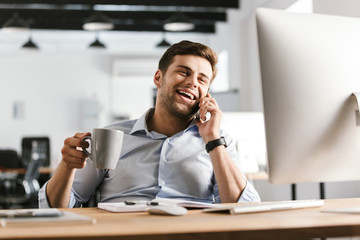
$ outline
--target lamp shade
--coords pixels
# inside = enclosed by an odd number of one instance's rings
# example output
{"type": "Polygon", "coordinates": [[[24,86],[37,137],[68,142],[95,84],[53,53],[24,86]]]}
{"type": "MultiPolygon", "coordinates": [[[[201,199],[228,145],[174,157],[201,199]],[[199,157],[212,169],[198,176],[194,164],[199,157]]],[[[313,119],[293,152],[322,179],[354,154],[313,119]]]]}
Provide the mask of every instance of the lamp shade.
{"type": "Polygon", "coordinates": [[[176,13],[166,20],[164,25],[163,28],[167,31],[189,31],[194,29],[195,28],[195,24],[192,22],[190,18],[181,12],[176,12],[176,13]]]}
{"type": "Polygon", "coordinates": [[[156,47],[161,48],[166,48],[171,46],[171,44],[169,42],[168,43],[164,37],[156,46],[156,47]]]}
{"type": "Polygon", "coordinates": [[[83,27],[84,30],[94,31],[105,30],[110,30],[114,28],[114,25],[107,16],[99,12],[95,12],[95,13],[85,20],[83,27]]]}
{"type": "Polygon", "coordinates": [[[26,31],[30,29],[29,25],[26,21],[21,18],[17,12],[15,12],[10,19],[5,22],[3,26],[2,30],[8,32],[13,32],[26,31]]]}
{"type": "Polygon", "coordinates": [[[28,41],[24,44],[23,44],[22,48],[27,49],[31,49],[36,50],[40,48],[33,42],[31,36],[28,41]]]}
{"type": "Polygon", "coordinates": [[[93,48],[104,49],[106,48],[105,44],[102,43],[102,41],[101,43],[97,37],[94,42],[92,42],[89,46],[89,48],[93,48]]]}

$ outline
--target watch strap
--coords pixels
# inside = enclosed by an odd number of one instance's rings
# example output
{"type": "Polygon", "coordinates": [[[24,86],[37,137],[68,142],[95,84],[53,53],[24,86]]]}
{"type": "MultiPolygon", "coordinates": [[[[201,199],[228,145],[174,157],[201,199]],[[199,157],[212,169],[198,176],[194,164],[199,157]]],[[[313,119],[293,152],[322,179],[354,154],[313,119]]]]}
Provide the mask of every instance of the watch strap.
{"type": "Polygon", "coordinates": [[[224,145],[226,148],[227,146],[227,144],[224,137],[220,137],[219,139],[216,139],[208,142],[205,146],[206,150],[208,153],[215,148],[219,146],[224,145]]]}

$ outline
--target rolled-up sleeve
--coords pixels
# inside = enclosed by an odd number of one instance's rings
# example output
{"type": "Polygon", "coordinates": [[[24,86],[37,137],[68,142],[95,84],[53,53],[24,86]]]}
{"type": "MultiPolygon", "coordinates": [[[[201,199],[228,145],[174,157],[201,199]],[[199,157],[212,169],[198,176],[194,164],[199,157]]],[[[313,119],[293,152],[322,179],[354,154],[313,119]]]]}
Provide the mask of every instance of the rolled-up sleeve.
{"type": "Polygon", "coordinates": [[[259,202],[261,201],[260,197],[252,184],[248,181],[247,182],[246,186],[241,195],[239,199],[238,198],[238,202],[259,202]]]}
{"type": "MultiPolygon", "coordinates": [[[[242,202],[260,202],[261,200],[259,195],[258,194],[258,193],[250,181],[247,180],[246,186],[242,192],[237,202],[239,203],[242,202]]],[[[215,202],[217,203],[221,203],[222,202],[220,196],[217,184],[214,187],[215,202]]]]}
{"type": "MultiPolygon", "coordinates": [[[[246,186],[242,192],[237,202],[259,202],[261,201],[260,197],[257,192],[252,183],[248,180],[247,181],[246,186]]],[[[241,172],[242,171],[238,152],[236,149],[236,145],[235,142],[226,131],[222,131],[222,135],[225,136],[228,147],[226,148],[230,157],[235,163],[235,164],[241,172]]],[[[220,195],[217,183],[216,182],[214,186],[214,190],[215,202],[217,203],[221,203],[220,195]]]]}
{"type": "MultiPolygon", "coordinates": [[[[50,204],[49,203],[47,198],[46,191],[47,183],[49,182],[46,182],[39,191],[38,194],[38,200],[39,208],[51,208],[50,204]]],[[[76,202],[73,192],[71,191],[69,204],[68,207],[69,208],[71,208],[75,206],[76,202]]]]}

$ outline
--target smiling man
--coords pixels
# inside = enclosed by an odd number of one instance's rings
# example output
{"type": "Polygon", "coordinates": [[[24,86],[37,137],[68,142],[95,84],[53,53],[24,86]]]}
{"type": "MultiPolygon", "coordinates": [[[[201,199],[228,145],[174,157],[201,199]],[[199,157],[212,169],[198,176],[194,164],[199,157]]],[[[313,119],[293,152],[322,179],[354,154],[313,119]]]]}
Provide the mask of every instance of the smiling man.
{"type": "Polygon", "coordinates": [[[151,200],[157,197],[179,199],[212,203],[239,202],[249,202],[260,201],[257,192],[239,169],[239,161],[234,142],[220,127],[222,113],[214,98],[209,93],[209,88],[216,75],[216,68],[217,58],[213,50],[203,44],[187,41],[183,41],[171,46],[164,54],[161,59],[153,80],[157,88],[157,99],[155,108],[150,110],[137,120],[131,120],[113,124],[107,127],[124,131],[124,138],[121,152],[121,156],[115,169],[111,170],[96,169],[84,153],[78,149],[89,145],[81,139],[91,133],[78,133],[71,137],[66,139],[62,151],[62,160],[55,174],[41,189],[39,193],[39,207],[77,207],[88,201],[94,191],[98,188],[101,202],[118,202],[128,200],[151,200]],[[207,112],[212,116],[206,121],[207,112]],[[194,118],[199,111],[199,118],[194,118]]]}

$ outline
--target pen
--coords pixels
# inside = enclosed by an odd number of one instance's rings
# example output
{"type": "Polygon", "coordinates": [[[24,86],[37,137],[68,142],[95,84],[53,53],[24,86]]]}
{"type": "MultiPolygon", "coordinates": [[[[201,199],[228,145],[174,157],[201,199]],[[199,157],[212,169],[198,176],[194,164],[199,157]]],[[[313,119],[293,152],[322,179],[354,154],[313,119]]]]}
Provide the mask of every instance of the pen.
{"type": "Polygon", "coordinates": [[[143,201],[138,202],[126,200],[124,202],[125,205],[130,205],[128,206],[139,204],[145,204],[146,202],[146,205],[153,206],[158,206],[159,204],[159,202],[157,202],[149,201],[151,202],[143,201]]]}
{"type": "Polygon", "coordinates": [[[158,206],[159,204],[159,202],[148,202],[147,205],[152,206],[158,206]]]}
{"type": "Polygon", "coordinates": [[[141,205],[147,204],[148,206],[148,201],[132,201],[126,200],[125,199],[124,204],[129,206],[134,205],[143,204],[141,205]]]}
{"type": "Polygon", "coordinates": [[[136,203],[132,201],[125,200],[125,202],[124,200],[125,205],[135,205],[136,203]]]}

